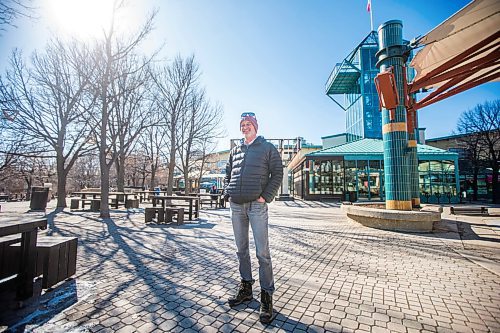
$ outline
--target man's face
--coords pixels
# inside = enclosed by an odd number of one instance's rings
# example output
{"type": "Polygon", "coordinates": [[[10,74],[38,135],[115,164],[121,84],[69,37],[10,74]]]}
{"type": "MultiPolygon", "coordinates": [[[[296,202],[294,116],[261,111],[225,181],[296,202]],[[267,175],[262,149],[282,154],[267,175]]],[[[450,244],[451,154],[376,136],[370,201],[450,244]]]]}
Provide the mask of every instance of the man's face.
{"type": "Polygon", "coordinates": [[[256,137],[256,131],[253,125],[250,121],[246,120],[244,121],[242,121],[241,124],[240,129],[242,133],[247,141],[251,140],[256,137]]]}

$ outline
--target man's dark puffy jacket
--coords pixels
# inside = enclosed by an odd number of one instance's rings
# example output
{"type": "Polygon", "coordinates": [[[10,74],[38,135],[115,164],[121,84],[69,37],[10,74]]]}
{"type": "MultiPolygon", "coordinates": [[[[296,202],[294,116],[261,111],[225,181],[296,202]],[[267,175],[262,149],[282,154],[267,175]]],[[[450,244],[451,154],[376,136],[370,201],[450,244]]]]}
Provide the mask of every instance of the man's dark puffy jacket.
{"type": "Polygon", "coordinates": [[[226,167],[225,188],[225,194],[229,196],[232,202],[239,203],[244,203],[256,200],[261,196],[269,203],[274,199],[281,184],[283,176],[283,167],[281,158],[275,146],[267,141],[260,135],[251,145],[246,146],[241,139],[240,144],[231,150],[228,163],[226,167]]]}

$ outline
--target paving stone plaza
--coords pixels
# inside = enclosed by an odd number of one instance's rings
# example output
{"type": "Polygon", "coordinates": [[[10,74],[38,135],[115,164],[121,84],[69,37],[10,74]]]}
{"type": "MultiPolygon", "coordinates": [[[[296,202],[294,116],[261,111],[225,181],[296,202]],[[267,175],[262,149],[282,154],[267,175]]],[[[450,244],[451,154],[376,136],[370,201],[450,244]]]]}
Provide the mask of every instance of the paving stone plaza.
{"type": "MultiPolygon", "coordinates": [[[[49,202],[49,227],[45,232],[52,235],[75,236],[79,238],[77,272],[73,279],[63,282],[51,291],[45,291],[19,309],[11,307],[2,309],[0,328],[7,331],[22,332],[331,332],[500,332],[500,217],[459,217],[443,214],[443,221],[432,234],[410,234],[370,229],[348,219],[337,203],[303,202],[275,202],[270,205],[270,240],[276,284],[274,298],[276,317],[270,325],[265,326],[259,322],[260,289],[257,281],[254,287],[254,301],[231,308],[225,302],[239,284],[237,260],[231,226],[229,209],[203,209],[199,219],[180,226],[144,224],[144,209],[112,211],[112,219],[100,220],[97,213],[67,210],[55,214],[49,202]]],[[[29,202],[2,203],[1,221],[28,210],[29,202]]],[[[258,279],[258,266],[253,245],[252,259],[254,275],[258,279]]],[[[27,213],[36,217],[40,213],[27,213]]]]}

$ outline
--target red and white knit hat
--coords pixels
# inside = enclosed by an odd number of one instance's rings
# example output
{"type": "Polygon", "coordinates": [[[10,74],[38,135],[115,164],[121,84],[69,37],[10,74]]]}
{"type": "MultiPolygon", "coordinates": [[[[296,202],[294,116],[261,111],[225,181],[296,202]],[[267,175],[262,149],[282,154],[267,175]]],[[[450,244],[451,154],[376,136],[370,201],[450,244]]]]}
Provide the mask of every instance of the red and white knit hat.
{"type": "Polygon", "coordinates": [[[241,114],[240,126],[241,128],[241,124],[243,121],[247,121],[251,122],[251,123],[255,129],[256,133],[258,130],[258,123],[255,114],[252,112],[245,112],[241,114]]]}

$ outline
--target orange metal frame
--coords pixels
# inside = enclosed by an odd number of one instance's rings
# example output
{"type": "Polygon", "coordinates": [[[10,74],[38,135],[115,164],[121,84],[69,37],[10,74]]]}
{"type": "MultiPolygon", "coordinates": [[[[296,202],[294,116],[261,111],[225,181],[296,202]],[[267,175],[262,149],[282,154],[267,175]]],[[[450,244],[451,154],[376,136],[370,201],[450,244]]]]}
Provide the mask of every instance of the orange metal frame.
{"type": "Polygon", "coordinates": [[[500,77],[500,42],[496,41],[500,36],[500,32],[497,32],[488,38],[480,42],[459,54],[449,61],[438,67],[420,79],[409,84],[406,88],[405,104],[414,110],[422,108],[461,92],[500,77]],[[409,95],[428,85],[439,83],[448,80],[448,81],[433,92],[418,102],[414,103],[409,95]],[[481,76],[465,82],[470,76],[480,70],[488,69],[491,68],[481,76]],[[482,54],[486,54],[481,58],[465,64],[462,64],[482,54]],[[494,44],[488,45],[493,42],[494,44]]]}

